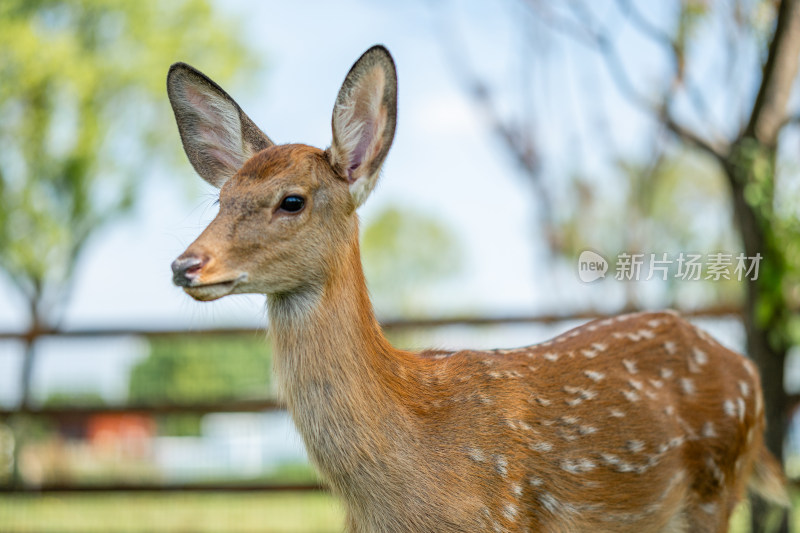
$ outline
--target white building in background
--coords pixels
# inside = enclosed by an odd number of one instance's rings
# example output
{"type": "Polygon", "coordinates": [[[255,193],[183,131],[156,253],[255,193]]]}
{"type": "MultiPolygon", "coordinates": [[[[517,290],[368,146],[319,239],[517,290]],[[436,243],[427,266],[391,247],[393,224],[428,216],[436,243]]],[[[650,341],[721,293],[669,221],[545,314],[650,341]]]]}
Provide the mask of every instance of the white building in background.
{"type": "Polygon", "coordinates": [[[294,428],[288,413],[282,412],[262,413],[219,413],[206,415],[203,419],[201,437],[156,437],[153,444],[153,458],[164,476],[164,481],[183,482],[206,480],[210,478],[246,479],[267,475],[281,464],[307,462],[307,458],[302,441],[294,428]]]}

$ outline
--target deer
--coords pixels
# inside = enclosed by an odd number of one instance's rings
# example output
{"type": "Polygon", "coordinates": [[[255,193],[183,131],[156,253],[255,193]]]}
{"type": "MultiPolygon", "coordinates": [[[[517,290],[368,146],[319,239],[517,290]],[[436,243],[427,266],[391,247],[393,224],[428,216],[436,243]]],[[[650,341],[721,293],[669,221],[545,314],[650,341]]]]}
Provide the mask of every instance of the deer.
{"type": "Polygon", "coordinates": [[[282,399],[321,478],[344,505],[348,532],[505,532],[726,533],[732,510],[748,489],[779,505],[789,505],[785,481],[779,461],[764,447],[764,403],[758,369],[748,358],[729,349],[673,311],[636,313],[597,319],[539,344],[513,349],[411,352],[393,347],[385,337],[373,311],[360,259],[358,209],[374,189],[394,137],[397,117],[397,76],[394,60],[386,48],[376,44],[358,59],[346,76],[333,106],[331,145],[325,150],[302,144],[275,144],[219,85],[188,64],[176,63],[168,71],[167,90],[185,153],[198,175],[219,190],[219,209],[213,220],[172,264],[173,282],[195,300],[210,301],[234,294],[265,294],[274,351],[273,368],[282,399]]]}

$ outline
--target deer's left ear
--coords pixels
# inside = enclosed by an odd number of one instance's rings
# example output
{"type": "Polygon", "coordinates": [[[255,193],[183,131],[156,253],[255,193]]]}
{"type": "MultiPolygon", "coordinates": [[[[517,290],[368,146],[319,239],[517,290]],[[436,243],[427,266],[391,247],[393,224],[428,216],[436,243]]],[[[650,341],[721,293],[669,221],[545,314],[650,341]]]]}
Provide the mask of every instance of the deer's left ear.
{"type": "Polygon", "coordinates": [[[331,165],[338,174],[348,181],[355,206],[360,206],[375,186],[384,160],[392,143],[395,131],[397,107],[397,85],[395,65],[387,49],[379,45],[371,48],[363,54],[350,70],[340,90],[334,107],[332,121],[333,141],[328,153],[331,165]]]}

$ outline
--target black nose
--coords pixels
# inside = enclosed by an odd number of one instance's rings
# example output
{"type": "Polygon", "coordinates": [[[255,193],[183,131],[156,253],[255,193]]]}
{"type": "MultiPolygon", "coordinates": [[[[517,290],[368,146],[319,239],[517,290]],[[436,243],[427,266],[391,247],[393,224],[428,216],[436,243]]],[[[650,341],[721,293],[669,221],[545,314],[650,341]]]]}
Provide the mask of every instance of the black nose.
{"type": "Polygon", "coordinates": [[[189,256],[185,257],[180,257],[174,261],[171,265],[173,273],[173,283],[178,286],[186,287],[191,285],[204,262],[200,257],[194,256],[189,256]]]}

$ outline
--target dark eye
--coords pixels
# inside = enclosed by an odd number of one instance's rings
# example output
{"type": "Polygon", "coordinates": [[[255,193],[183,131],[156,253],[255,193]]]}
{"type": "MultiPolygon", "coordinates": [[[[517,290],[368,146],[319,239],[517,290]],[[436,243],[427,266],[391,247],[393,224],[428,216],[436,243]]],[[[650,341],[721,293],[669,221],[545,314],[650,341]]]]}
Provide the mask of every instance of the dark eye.
{"type": "Polygon", "coordinates": [[[280,209],[287,212],[292,213],[298,212],[303,209],[305,204],[305,200],[301,196],[293,195],[289,195],[283,199],[280,205],[280,209]]]}

